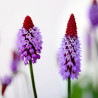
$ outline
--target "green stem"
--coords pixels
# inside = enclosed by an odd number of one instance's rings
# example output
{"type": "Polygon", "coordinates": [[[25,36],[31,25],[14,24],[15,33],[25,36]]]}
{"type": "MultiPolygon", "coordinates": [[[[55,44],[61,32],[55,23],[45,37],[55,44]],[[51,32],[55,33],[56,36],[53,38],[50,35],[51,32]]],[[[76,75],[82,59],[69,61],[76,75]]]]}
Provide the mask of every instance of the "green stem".
{"type": "Polygon", "coordinates": [[[37,98],[37,94],[35,84],[34,77],[32,64],[32,60],[29,61],[30,72],[32,84],[32,86],[34,94],[34,98],[37,98]]]}
{"type": "Polygon", "coordinates": [[[68,80],[68,98],[71,98],[71,80],[69,75],[68,80]]]}

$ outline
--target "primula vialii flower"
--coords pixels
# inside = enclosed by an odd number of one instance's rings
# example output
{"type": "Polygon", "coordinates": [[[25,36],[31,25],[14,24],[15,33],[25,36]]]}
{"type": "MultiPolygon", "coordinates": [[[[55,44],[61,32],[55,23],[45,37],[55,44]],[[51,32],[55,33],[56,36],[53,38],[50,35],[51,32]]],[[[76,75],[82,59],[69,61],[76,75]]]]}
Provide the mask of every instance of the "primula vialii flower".
{"type": "Polygon", "coordinates": [[[93,3],[90,7],[89,12],[89,16],[92,26],[98,26],[98,4],[96,0],[93,0],[93,3]]]}
{"type": "Polygon", "coordinates": [[[41,53],[42,45],[42,35],[41,37],[40,32],[38,28],[39,27],[35,27],[30,17],[31,16],[26,16],[24,21],[23,26],[20,30],[19,28],[18,37],[18,48],[21,55],[21,59],[24,60],[25,65],[28,64],[28,60],[29,62],[32,58],[32,62],[35,63],[36,63],[36,60],[39,59],[40,59],[40,55],[39,54],[41,53]]]}
{"type": "Polygon", "coordinates": [[[14,74],[15,73],[18,71],[18,67],[20,60],[20,56],[19,52],[13,51],[13,59],[11,65],[11,70],[14,74]]]}
{"type": "Polygon", "coordinates": [[[12,79],[12,77],[5,75],[7,76],[5,76],[1,79],[2,87],[2,96],[3,96],[7,86],[11,83],[12,79]]]}
{"type": "Polygon", "coordinates": [[[60,73],[64,80],[65,79],[67,80],[68,76],[69,77],[73,79],[75,78],[79,78],[78,77],[80,70],[80,46],[79,39],[77,35],[77,29],[75,19],[73,14],[71,14],[69,21],[68,21],[66,33],[63,38],[62,41],[61,47],[60,47],[58,55],[59,63],[58,61],[60,69],[60,73]]]}

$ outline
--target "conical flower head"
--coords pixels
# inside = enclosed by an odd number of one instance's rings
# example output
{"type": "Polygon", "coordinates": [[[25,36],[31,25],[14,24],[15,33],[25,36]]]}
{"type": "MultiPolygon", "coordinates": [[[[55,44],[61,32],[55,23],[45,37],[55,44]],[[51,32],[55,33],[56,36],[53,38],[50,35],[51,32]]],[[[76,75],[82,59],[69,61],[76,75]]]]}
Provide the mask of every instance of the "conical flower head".
{"type": "Polygon", "coordinates": [[[79,40],[77,34],[75,19],[73,14],[72,13],[68,22],[66,33],[64,37],[63,38],[61,46],[59,50],[58,56],[59,62],[58,61],[60,69],[60,73],[63,78],[64,79],[68,80],[66,79],[70,76],[72,79],[77,78],[78,78],[78,77],[80,70],[80,45],[79,40]]]}
{"type": "Polygon", "coordinates": [[[23,28],[25,28],[26,30],[30,30],[29,29],[34,27],[34,25],[30,16],[26,16],[23,24],[23,28]]]}
{"type": "Polygon", "coordinates": [[[39,59],[40,59],[40,55],[42,47],[42,37],[38,28],[39,27],[35,27],[30,17],[31,16],[26,16],[24,21],[23,26],[20,30],[19,28],[18,36],[17,34],[18,38],[17,42],[19,51],[21,55],[21,59],[24,60],[25,65],[28,64],[28,60],[29,62],[32,58],[32,62],[35,63],[36,63],[36,60],[39,59]]]}
{"type": "Polygon", "coordinates": [[[70,37],[73,37],[77,35],[77,29],[75,19],[73,14],[72,13],[68,22],[66,32],[66,36],[69,36],[70,34],[70,37]]]}
{"type": "Polygon", "coordinates": [[[98,4],[96,0],[94,0],[91,6],[90,5],[89,13],[89,17],[91,24],[93,27],[98,26],[98,4]]]}

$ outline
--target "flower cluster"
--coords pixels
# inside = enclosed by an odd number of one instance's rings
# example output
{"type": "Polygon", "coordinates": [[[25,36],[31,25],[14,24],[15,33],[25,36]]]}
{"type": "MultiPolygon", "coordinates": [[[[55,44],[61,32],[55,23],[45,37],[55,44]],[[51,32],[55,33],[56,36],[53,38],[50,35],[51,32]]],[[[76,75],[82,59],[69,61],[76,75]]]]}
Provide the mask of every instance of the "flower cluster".
{"type": "Polygon", "coordinates": [[[98,5],[96,0],[94,0],[92,5],[90,7],[89,12],[89,16],[92,26],[97,26],[98,24],[98,5]]]}
{"type": "Polygon", "coordinates": [[[77,34],[75,19],[73,14],[71,14],[67,27],[66,33],[64,37],[63,38],[61,46],[59,50],[58,56],[59,62],[58,61],[60,69],[59,71],[62,77],[67,80],[67,79],[70,75],[70,78],[75,79],[73,78],[78,78],[79,72],[81,71],[80,68],[80,45],[79,40],[77,34]]]}
{"type": "Polygon", "coordinates": [[[5,75],[7,76],[5,76],[1,79],[2,87],[2,94],[3,96],[6,89],[7,86],[11,83],[12,79],[12,77],[5,75]]]}
{"type": "Polygon", "coordinates": [[[40,55],[39,54],[41,53],[42,45],[42,37],[38,28],[39,27],[35,27],[30,17],[28,16],[27,16],[24,21],[23,26],[20,30],[19,28],[18,37],[18,48],[21,55],[21,59],[24,60],[25,65],[28,64],[28,60],[29,62],[32,58],[32,62],[35,63],[36,63],[36,60],[39,59],[40,59],[40,55]]]}

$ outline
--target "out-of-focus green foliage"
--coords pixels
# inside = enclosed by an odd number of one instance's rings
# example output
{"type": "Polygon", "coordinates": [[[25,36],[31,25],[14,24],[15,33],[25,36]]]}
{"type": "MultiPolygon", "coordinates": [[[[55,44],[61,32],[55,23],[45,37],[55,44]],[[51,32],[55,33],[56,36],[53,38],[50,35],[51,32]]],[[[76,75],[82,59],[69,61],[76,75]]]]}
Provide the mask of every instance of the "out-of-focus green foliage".
{"type": "MultiPolygon", "coordinates": [[[[90,80],[87,84],[86,87],[84,87],[80,86],[79,82],[80,84],[80,81],[77,82],[72,85],[72,98],[98,98],[98,88],[95,89],[93,86],[93,84],[90,80]]],[[[81,82],[82,82],[82,81],[81,80],[81,82]]],[[[97,87],[97,86],[96,85],[96,87],[97,87]]]]}

